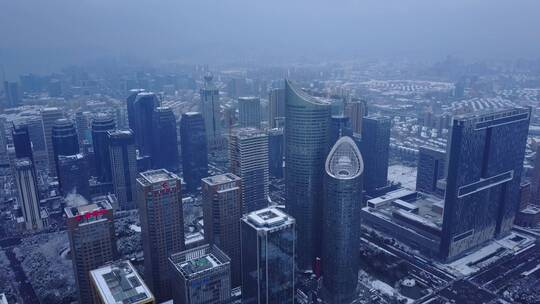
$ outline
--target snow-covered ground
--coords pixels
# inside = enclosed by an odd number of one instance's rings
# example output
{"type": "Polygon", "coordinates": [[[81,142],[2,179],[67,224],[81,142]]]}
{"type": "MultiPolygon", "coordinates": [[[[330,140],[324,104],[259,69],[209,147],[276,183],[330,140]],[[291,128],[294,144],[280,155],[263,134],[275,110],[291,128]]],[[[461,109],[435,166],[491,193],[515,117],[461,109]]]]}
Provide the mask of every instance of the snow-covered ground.
{"type": "Polygon", "coordinates": [[[417,171],[416,167],[412,167],[399,164],[395,164],[388,167],[388,180],[395,182],[399,182],[404,187],[415,191],[416,183],[416,177],[417,171]]]}
{"type": "Polygon", "coordinates": [[[457,275],[467,276],[476,272],[482,268],[494,262],[504,256],[510,254],[514,254],[520,250],[530,245],[534,242],[534,239],[525,235],[513,232],[510,235],[500,240],[491,241],[484,246],[472,252],[466,256],[451,263],[440,265],[444,268],[457,275]],[[524,238],[518,242],[511,240],[517,236],[524,238]],[[496,255],[476,264],[474,263],[494,254],[496,255]]]}

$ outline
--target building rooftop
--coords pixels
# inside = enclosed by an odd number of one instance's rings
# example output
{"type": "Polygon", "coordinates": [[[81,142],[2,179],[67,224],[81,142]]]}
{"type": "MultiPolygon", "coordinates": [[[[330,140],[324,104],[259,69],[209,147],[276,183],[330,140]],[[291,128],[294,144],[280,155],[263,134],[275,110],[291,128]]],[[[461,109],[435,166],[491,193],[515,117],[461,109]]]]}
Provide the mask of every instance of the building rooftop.
{"type": "Polygon", "coordinates": [[[205,244],[205,245],[171,255],[170,259],[169,259],[177,271],[181,273],[183,277],[188,278],[196,276],[230,263],[230,260],[218,247],[205,244]]]}
{"type": "Polygon", "coordinates": [[[217,175],[207,177],[202,179],[203,182],[211,186],[219,185],[223,184],[237,181],[241,179],[241,178],[231,173],[227,173],[223,174],[217,175]]]}
{"type": "Polygon", "coordinates": [[[107,304],[137,304],[148,303],[155,300],[150,290],[145,284],[133,266],[129,261],[121,261],[91,271],[90,274],[97,291],[103,302],[107,304]]]}
{"type": "Polygon", "coordinates": [[[113,208],[110,203],[104,200],[102,201],[95,202],[88,204],[79,206],[71,207],[66,207],[65,209],[66,215],[70,218],[84,216],[88,218],[92,216],[100,215],[113,208]]]}
{"type": "Polygon", "coordinates": [[[152,170],[140,173],[140,178],[137,179],[142,183],[147,185],[150,184],[161,183],[166,181],[175,180],[179,179],[178,176],[173,173],[172,173],[165,169],[160,169],[156,170],[152,170]]]}
{"type": "Polygon", "coordinates": [[[277,208],[273,207],[270,207],[252,212],[244,216],[244,220],[251,224],[254,228],[259,229],[271,229],[277,227],[294,223],[294,219],[282,211],[277,208]]]}
{"type": "Polygon", "coordinates": [[[349,137],[344,136],[340,138],[335,144],[328,155],[325,165],[327,174],[336,179],[354,179],[363,173],[364,167],[362,156],[355,142],[349,137]]]}
{"type": "Polygon", "coordinates": [[[258,137],[266,137],[267,133],[259,129],[251,127],[246,127],[242,128],[236,128],[232,130],[232,135],[237,137],[241,139],[253,138],[258,137]]]}

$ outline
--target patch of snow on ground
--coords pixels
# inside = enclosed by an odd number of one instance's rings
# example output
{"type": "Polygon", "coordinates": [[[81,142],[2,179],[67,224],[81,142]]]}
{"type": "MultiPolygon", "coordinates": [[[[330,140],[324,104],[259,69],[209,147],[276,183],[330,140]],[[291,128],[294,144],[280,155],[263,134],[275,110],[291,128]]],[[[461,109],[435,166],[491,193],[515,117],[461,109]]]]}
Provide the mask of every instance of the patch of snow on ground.
{"type": "Polygon", "coordinates": [[[401,183],[402,187],[410,189],[415,191],[416,185],[416,181],[417,171],[416,167],[412,167],[399,164],[389,166],[388,171],[388,178],[390,181],[397,182],[401,183]]]}
{"type": "Polygon", "coordinates": [[[136,232],[140,232],[139,233],[141,232],[141,227],[134,224],[133,224],[129,226],[130,229],[136,232]]]}

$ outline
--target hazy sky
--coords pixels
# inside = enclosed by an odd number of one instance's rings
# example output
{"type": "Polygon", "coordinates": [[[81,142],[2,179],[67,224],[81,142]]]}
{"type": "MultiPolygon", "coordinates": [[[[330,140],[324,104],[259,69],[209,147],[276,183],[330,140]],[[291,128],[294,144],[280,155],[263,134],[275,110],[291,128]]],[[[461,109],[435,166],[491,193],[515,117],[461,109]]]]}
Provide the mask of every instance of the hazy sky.
{"type": "Polygon", "coordinates": [[[54,69],[68,63],[85,63],[102,57],[149,59],[153,61],[177,60],[200,63],[260,61],[269,62],[283,62],[307,60],[330,60],[346,58],[387,57],[441,58],[447,55],[458,55],[467,58],[499,58],[538,57],[540,53],[540,0],[312,0],[0,0],[0,62],[10,74],[23,71],[54,69]]]}

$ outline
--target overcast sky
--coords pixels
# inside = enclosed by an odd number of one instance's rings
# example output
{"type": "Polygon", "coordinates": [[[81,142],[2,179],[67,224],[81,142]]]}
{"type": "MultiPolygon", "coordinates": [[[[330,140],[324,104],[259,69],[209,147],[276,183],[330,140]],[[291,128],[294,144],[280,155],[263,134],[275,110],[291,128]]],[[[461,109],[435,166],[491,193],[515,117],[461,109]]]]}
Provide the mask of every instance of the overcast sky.
{"type": "Polygon", "coordinates": [[[175,60],[198,63],[221,63],[246,61],[287,62],[306,60],[335,60],[347,58],[379,57],[442,58],[449,54],[474,59],[540,57],[540,0],[287,0],[0,0],[0,62],[10,74],[23,71],[57,69],[64,64],[85,63],[102,57],[147,59],[151,62],[175,60]]]}

